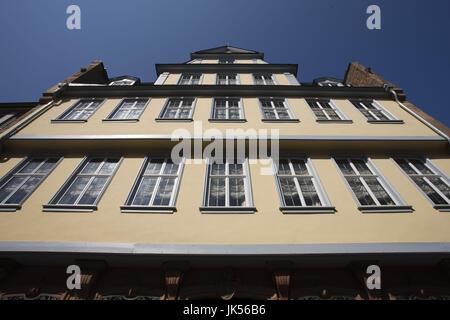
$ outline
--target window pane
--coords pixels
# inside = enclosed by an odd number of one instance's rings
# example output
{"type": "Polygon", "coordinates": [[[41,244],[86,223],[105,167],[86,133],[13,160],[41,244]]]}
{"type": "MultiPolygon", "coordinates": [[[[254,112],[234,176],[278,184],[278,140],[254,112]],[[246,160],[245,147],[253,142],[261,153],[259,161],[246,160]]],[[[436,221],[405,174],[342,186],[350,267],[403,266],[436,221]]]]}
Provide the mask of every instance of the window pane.
{"type": "Polygon", "coordinates": [[[32,159],[18,172],[26,174],[27,173],[31,173],[45,160],[43,159],[32,159]]]}
{"type": "Polygon", "coordinates": [[[232,175],[242,175],[243,173],[243,165],[239,163],[230,163],[229,166],[229,174],[232,175]]]}
{"type": "Polygon", "coordinates": [[[397,164],[408,174],[417,174],[415,170],[413,170],[413,169],[405,160],[401,159],[396,159],[397,164]]]}
{"type": "Polygon", "coordinates": [[[164,162],[164,159],[151,159],[149,163],[148,163],[144,174],[159,174],[161,170],[162,166],[164,162]]]}
{"type": "Polygon", "coordinates": [[[291,162],[294,169],[295,174],[298,175],[307,175],[309,174],[308,170],[304,161],[298,160],[292,160],[291,162]]]}
{"type": "Polygon", "coordinates": [[[163,172],[165,174],[177,174],[179,165],[178,164],[174,164],[171,160],[167,160],[167,162],[163,172]]]}
{"type": "Polygon", "coordinates": [[[39,183],[43,178],[43,176],[37,176],[35,177],[30,177],[13,195],[4,203],[13,204],[18,204],[22,202],[26,196],[30,194],[37,186],[39,183]]]}
{"type": "Polygon", "coordinates": [[[291,173],[290,167],[289,165],[289,161],[283,159],[279,161],[278,174],[283,175],[290,175],[291,173]]]}
{"type": "Polygon", "coordinates": [[[6,198],[15,190],[19,187],[19,185],[23,183],[27,178],[28,177],[13,177],[5,184],[4,184],[0,190],[0,201],[3,202],[5,198],[6,198]]]}
{"type": "Polygon", "coordinates": [[[376,203],[375,202],[367,191],[363,184],[361,183],[360,178],[356,177],[345,177],[348,182],[350,186],[361,205],[376,205],[376,203]]]}
{"type": "Polygon", "coordinates": [[[381,205],[395,205],[395,203],[388,194],[380,183],[377,178],[373,177],[365,177],[364,179],[367,184],[372,192],[375,196],[381,205]]]}
{"type": "Polygon", "coordinates": [[[224,175],[225,173],[225,164],[221,164],[213,163],[215,164],[211,164],[211,175],[224,175]]]}
{"type": "Polygon", "coordinates": [[[36,173],[43,174],[48,174],[54,167],[58,161],[60,159],[54,158],[48,158],[42,165],[36,172],[36,173]]]}
{"type": "Polygon", "coordinates": [[[444,198],[437,193],[422,177],[412,177],[412,179],[419,187],[431,200],[434,204],[447,204],[447,203],[444,198]]]}
{"type": "Polygon", "coordinates": [[[107,159],[103,165],[99,172],[99,174],[106,174],[108,175],[112,174],[117,165],[119,161],[119,159],[107,159]]]}
{"type": "Polygon", "coordinates": [[[98,159],[90,159],[81,172],[83,174],[94,174],[102,163],[104,159],[103,159],[98,158],[98,159]]]}
{"type": "Polygon", "coordinates": [[[107,177],[95,177],[80,200],[78,204],[94,204],[98,197],[101,191],[106,183],[108,179],[107,177]]]}
{"type": "Polygon", "coordinates": [[[433,185],[440,191],[444,194],[444,196],[450,199],[450,189],[448,185],[442,180],[442,178],[435,177],[432,177],[428,178],[433,185]]]}
{"type": "Polygon", "coordinates": [[[311,178],[298,178],[298,183],[299,183],[302,194],[305,201],[306,206],[321,206],[321,203],[318,195],[316,191],[313,183],[311,178]]]}
{"type": "Polygon", "coordinates": [[[229,179],[230,189],[230,206],[244,206],[246,205],[245,200],[245,195],[244,178],[231,178],[229,179]]]}
{"type": "Polygon", "coordinates": [[[154,205],[158,206],[159,205],[163,206],[165,205],[169,205],[175,181],[175,178],[161,178],[161,179],[153,204],[154,205]]]}
{"type": "Polygon", "coordinates": [[[410,161],[414,166],[416,168],[420,171],[421,174],[434,174],[434,172],[429,169],[421,160],[417,159],[411,159],[410,161]]]}
{"type": "Polygon", "coordinates": [[[285,204],[287,206],[301,206],[301,201],[299,196],[298,191],[295,185],[294,178],[281,178],[279,179],[285,204]]]}
{"type": "Polygon", "coordinates": [[[225,186],[225,178],[220,178],[212,177],[210,180],[209,191],[209,195],[208,202],[209,206],[225,206],[225,193],[226,195],[225,186]]]}
{"type": "Polygon", "coordinates": [[[344,175],[351,175],[355,174],[355,173],[350,165],[349,161],[344,159],[340,159],[336,160],[336,162],[338,165],[340,169],[344,175]]]}
{"type": "Polygon", "coordinates": [[[356,168],[360,174],[366,174],[371,175],[373,174],[366,164],[365,161],[357,159],[352,159],[352,162],[353,164],[356,168]]]}
{"type": "Polygon", "coordinates": [[[89,177],[76,177],[74,181],[67,191],[65,193],[58,202],[58,204],[74,204],[77,199],[91,178],[89,177]]]}
{"type": "Polygon", "coordinates": [[[137,191],[134,199],[132,203],[134,205],[148,205],[152,196],[153,191],[157,181],[157,178],[153,178],[143,177],[137,191]]]}

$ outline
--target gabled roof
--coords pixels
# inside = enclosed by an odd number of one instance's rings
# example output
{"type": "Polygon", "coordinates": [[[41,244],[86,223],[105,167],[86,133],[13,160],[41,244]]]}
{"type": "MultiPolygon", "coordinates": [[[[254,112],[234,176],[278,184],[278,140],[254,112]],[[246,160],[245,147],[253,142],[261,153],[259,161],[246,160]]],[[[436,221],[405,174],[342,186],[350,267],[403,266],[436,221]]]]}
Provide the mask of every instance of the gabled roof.
{"type": "Polygon", "coordinates": [[[264,54],[253,50],[249,50],[226,45],[227,46],[223,46],[202,50],[191,53],[191,59],[204,58],[216,58],[220,56],[234,57],[247,58],[259,58],[263,60],[264,54]]]}

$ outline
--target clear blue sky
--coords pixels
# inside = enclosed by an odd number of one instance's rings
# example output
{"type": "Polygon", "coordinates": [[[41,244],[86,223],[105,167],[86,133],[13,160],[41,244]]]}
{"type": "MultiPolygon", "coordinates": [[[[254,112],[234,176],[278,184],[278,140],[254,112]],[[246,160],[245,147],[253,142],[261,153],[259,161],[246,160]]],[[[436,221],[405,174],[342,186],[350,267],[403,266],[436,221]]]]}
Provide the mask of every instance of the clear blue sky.
{"type": "Polygon", "coordinates": [[[349,61],[357,61],[404,89],[409,100],[450,127],[450,116],[448,95],[450,63],[449,20],[450,0],[397,0],[393,1],[337,0],[278,1],[246,0],[177,0],[81,1],[51,0],[1,0],[0,5],[1,46],[0,55],[0,101],[36,101],[43,91],[97,59],[103,60],[110,77],[127,74],[140,77],[144,81],[155,81],[154,63],[180,63],[188,60],[190,52],[227,44],[264,52],[267,61],[274,63],[299,63],[299,81],[308,81],[321,76],[343,77],[349,61]],[[366,25],[366,9],[371,3],[381,7],[381,30],[367,30],[366,25]],[[81,7],[81,30],[67,30],[66,25],[66,9],[72,3],[81,7]]]}

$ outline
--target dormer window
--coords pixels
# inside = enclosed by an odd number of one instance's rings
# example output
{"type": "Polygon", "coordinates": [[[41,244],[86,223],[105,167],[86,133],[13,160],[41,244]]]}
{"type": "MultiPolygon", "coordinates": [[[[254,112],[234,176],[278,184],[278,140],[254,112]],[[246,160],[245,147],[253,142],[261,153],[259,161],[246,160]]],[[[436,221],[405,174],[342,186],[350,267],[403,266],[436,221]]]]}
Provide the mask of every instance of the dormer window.
{"type": "Polygon", "coordinates": [[[324,86],[335,87],[341,87],[345,85],[343,84],[342,83],[337,81],[326,80],[324,81],[318,82],[318,85],[321,86],[326,87],[324,86]]]}
{"type": "Polygon", "coordinates": [[[132,85],[136,82],[135,80],[127,79],[122,79],[120,80],[116,80],[109,83],[110,86],[125,86],[132,85]]]}
{"type": "Polygon", "coordinates": [[[231,64],[235,63],[235,59],[231,58],[219,58],[219,64],[231,64]]]}

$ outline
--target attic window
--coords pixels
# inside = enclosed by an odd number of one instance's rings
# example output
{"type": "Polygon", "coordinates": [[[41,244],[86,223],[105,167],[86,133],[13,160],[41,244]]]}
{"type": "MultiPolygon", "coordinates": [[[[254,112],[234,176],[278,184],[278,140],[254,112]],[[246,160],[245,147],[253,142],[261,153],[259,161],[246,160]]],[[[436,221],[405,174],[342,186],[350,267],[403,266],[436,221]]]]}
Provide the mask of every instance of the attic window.
{"type": "Polygon", "coordinates": [[[233,64],[235,61],[235,59],[231,58],[220,58],[219,60],[219,64],[233,64]]]}
{"type": "Polygon", "coordinates": [[[123,80],[118,80],[110,82],[109,86],[122,86],[133,85],[135,82],[135,80],[127,79],[121,79],[123,80]]]}
{"type": "Polygon", "coordinates": [[[324,86],[337,87],[344,86],[341,82],[328,80],[326,80],[324,81],[318,82],[319,87],[320,86],[324,86]]]}

